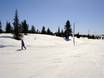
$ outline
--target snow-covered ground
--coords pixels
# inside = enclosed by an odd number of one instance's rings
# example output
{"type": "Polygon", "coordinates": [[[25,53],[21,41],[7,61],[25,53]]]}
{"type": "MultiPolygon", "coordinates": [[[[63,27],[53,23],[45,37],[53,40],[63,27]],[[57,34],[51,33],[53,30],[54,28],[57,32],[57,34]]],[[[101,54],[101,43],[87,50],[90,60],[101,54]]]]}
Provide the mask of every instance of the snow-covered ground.
{"type": "Polygon", "coordinates": [[[20,47],[21,42],[13,39],[11,34],[0,34],[0,78],[104,78],[104,41],[102,40],[90,40],[82,38],[80,39],[76,39],[76,44],[77,45],[73,46],[73,41],[66,41],[62,38],[53,36],[43,35],[33,34],[29,34],[29,35],[24,37],[24,40],[26,44],[27,48],[27,50],[20,50],[21,45],[20,47]]]}

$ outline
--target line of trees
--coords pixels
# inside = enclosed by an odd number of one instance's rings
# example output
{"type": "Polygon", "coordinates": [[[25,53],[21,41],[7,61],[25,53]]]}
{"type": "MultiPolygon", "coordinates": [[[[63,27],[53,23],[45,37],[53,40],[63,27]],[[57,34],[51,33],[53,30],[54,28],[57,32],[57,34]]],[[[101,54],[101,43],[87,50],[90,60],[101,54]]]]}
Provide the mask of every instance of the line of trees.
{"type": "MultiPolygon", "coordinates": [[[[26,20],[24,20],[21,22],[20,22],[18,14],[18,11],[17,10],[15,11],[14,20],[12,24],[10,22],[6,22],[5,31],[2,30],[2,24],[0,20],[0,33],[12,33],[14,38],[18,40],[22,39],[20,38],[23,37],[23,34],[26,35],[29,33],[41,34],[54,35],[61,37],[63,37],[67,40],[69,40],[69,36],[72,36],[72,31],[71,24],[69,20],[67,20],[65,26],[64,24],[64,29],[60,29],[60,28],[59,26],[57,32],[52,32],[50,28],[47,28],[46,30],[45,26],[43,26],[41,31],[37,30],[39,29],[36,29],[34,25],[31,26],[31,29],[29,29],[29,23],[28,25],[26,20]]],[[[83,35],[78,33],[74,35],[76,36],[74,37],[80,38],[81,37],[85,37],[89,39],[101,39],[101,37],[100,36],[96,36],[93,34],[94,35],[87,34],[89,35],[83,35]]]]}
{"type": "Polygon", "coordinates": [[[63,28],[61,31],[59,27],[58,26],[58,31],[54,33],[52,32],[50,28],[47,28],[46,30],[45,26],[43,26],[41,31],[37,30],[39,29],[36,30],[35,26],[32,25],[30,30],[29,28],[29,23],[28,25],[26,20],[24,20],[21,22],[20,22],[18,14],[18,12],[16,9],[14,17],[14,22],[13,20],[12,26],[10,22],[6,22],[5,31],[2,30],[2,24],[0,20],[0,33],[12,33],[14,38],[18,40],[22,39],[20,38],[23,37],[23,34],[26,35],[29,33],[45,34],[51,35],[55,35],[61,37],[65,37],[68,41],[70,35],[71,36],[72,35],[72,31],[70,22],[68,19],[64,27],[64,31],[63,28]]]}
{"type": "Polygon", "coordinates": [[[89,34],[85,35],[86,34],[79,34],[79,31],[76,35],[75,33],[75,37],[80,38],[81,37],[91,39],[101,39],[101,36],[92,34],[93,35],[89,34]]]}

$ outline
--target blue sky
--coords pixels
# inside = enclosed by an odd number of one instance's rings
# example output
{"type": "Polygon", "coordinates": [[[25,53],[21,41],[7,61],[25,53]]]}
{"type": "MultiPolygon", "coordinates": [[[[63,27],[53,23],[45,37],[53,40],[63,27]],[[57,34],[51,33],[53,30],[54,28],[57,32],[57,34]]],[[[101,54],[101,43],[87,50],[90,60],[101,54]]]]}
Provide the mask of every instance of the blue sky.
{"type": "Polygon", "coordinates": [[[97,34],[102,33],[104,33],[104,0],[0,0],[0,20],[5,27],[6,21],[8,21],[12,23],[13,21],[15,11],[17,8],[18,12],[20,21],[24,20],[25,18],[27,21],[27,22],[30,26],[33,25],[37,28],[41,30],[42,26],[49,27],[54,31],[58,31],[57,30],[58,27],[63,28],[67,20],[70,20],[71,24],[75,23],[76,25],[76,32],[84,33],[88,33],[88,29],[93,35],[93,33],[97,34]]]}

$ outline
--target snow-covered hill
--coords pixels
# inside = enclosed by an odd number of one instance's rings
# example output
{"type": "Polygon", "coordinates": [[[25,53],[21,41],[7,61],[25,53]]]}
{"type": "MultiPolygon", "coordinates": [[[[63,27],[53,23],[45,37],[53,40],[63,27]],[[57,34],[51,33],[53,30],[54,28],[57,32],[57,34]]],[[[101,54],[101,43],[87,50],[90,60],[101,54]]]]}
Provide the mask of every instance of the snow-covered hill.
{"type": "Polygon", "coordinates": [[[13,39],[11,34],[0,34],[0,78],[104,78],[104,41],[102,40],[90,40],[82,38],[80,39],[76,39],[76,43],[75,47],[73,44],[73,40],[67,41],[66,41],[62,38],[58,37],[45,35],[35,34],[29,34],[29,35],[24,37],[24,40],[27,47],[27,50],[20,50],[21,45],[21,42],[13,39]]]}

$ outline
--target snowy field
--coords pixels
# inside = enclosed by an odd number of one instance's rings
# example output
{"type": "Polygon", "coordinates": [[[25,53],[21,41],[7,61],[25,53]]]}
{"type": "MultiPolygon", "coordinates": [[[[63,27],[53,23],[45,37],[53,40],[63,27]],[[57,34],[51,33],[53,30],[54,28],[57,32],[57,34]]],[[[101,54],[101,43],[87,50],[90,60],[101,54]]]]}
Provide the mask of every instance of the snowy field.
{"type": "Polygon", "coordinates": [[[53,36],[43,35],[33,34],[35,35],[30,34],[30,35],[24,37],[24,40],[26,44],[27,48],[27,50],[21,50],[20,47],[21,47],[20,44],[22,42],[12,39],[12,35],[8,34],[0,34],[0,78],[104,78],[104,40],[90,40],[82,38],[80,39],[76,39],[76,46],[73,46],[73,44],[72,40],[70,41],[66,41],[62,38],[53,36]]]}

